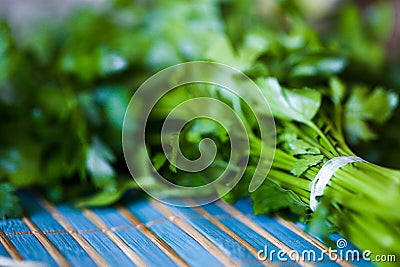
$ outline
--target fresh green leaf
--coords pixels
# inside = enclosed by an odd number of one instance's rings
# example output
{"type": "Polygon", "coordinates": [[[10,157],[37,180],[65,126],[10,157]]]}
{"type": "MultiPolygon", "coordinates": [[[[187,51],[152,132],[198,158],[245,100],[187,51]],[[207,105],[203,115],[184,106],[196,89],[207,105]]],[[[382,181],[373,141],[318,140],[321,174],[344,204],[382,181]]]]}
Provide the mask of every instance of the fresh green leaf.
{"type": "Polygon", "coordinates": [[[288,142],[288,148],[292,155],[296,155],[313,154],[320,154],[320,150],[317,148],[312,146],[304,141],[300,139],[296,139],[298,140],[295,140],[288,142]]]}
{"type": "Polygon", "coordinates": [[[367,88],[361,87],[355,87],[345,106],[345,127],[348,137],[350,143],[355,143],[361,140],[367,141],[376,138],[376,136],[366,122],[371,122],[381,124],[389,119],[393,110],[398,106],[398,95],[392,92],[389,92],[379,87],[370,92],[367,88]]]}
{"type": "Polygon", "coordinates": [[[201,141],[204,137],[209,136],[215,136],[219,138],[222,142],[224,142],[228,140],[227,132],[226,131],[219,123],[212,121],[208,119],[196,119],[188,132],[187,133],[186,137],[189,142],[197,143],[201,141]]]}
{"type": "Polygon", "coordinates": [[[301,122],[307,124],[309,124],[319,109],[321,104],[321,95],[318,91],[306,88],[302,89],[289,90],[281,88],[277,80],[273,78],[268,78],[257,81],[268,101],[272,111],[275,117],[285,120],[301,122]]]}
{"type": "Polygon", "coordinates": [[[303,203],[295,193],[289,190],[284,189],[274,182],[268,179],[260,188],[255,191],[250,195],[253,202],[253,206],[255,214],[269,214],[286,209],[291,211],[295,213],[302,214],[307,207],[305,203],[303,203]]]}
{"type": "Polygon", "coordinates": [[[291,172],[293,175],[298,176],[302,175],[305,171],[311,167],[315,166],[323,161],[324,157],[323,155],[307,155],[302,158],[298,159],[292,169],[291,172]]]}
{"type": "Polygon", "coordinates": [[[162,153],[157,153],[152,159],[152,161],[153,165],[156,170],[160,170],[164,165],[167,161],[167,160],[166,156],[162,153]]]}
{"type": "Polygon", "coordinates": [[[86,165],[89,173],[92,177],[95,185],[100,188],[108,190],[112,192],[115,190],[116,182],[114,178],[115,177],[115,173],[114,169],[111,164],[115,159],[115,158],[111,151],[107,147],[106,145],[101,142],[98,138],[95,138],[89,149],[87,157],[86,165]]]}
{"type": "Polygon", "coordinates": [[[93,196],[82,199],[77,202],[77,206],[80,207],[88,207],[103,206],[112,204],[119,200],[123,195],[125,193],[130,189],[137,189],[138,187],[134,180],[129,179],[127,180],[119,183],[115,191],[110,192],[109,190],[105,190],[98,193],[93,196]]]}

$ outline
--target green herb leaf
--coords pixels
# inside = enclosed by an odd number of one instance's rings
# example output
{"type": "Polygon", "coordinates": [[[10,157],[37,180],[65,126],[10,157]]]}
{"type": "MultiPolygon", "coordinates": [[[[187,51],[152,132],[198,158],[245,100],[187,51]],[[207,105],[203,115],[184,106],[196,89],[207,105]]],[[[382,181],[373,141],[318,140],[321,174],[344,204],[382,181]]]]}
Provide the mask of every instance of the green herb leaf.
{"type": "Polygon", "coordinates": [[[318,91],[306,88],[289,90],[281,88],[277,80],[273,78],[263,79],[257,81],[267,99],[274,115],[276,117],[284,120],[301,122],[307,124],[309,124],[319,109],[321,104],[321,95],[318,91]]]}
{"type": "Polygon", "coordinates": [[[320,154],[320,150],[317,148],[312,146],[304,141],[300,139],[296,139],[298,140],[293,140],[288,142],[287,144],[292,155],[296,155],[313,154],[320,154]]]}
{"type": "Polygon", "coordinates": [[[323,155],[307,155],[302,158],[298,159],[292,169],[291,172],[293,175],[298,176],[302,175],[306,170],[313,166],[315,166],[323,161],[324,157],[323,155]]]}
{"type": "Polygon", "coordinates": [[[89,149],[87,157],[86,165],[89,173],[93,179],[94,183],[97,187],[111,191],[115,191],[116,182],[114,178],[115,174],[114,168],[112,167],[111,162],[115,160],[115,158],[110,149],[97,138],[95,138],[89,149]]]}
{"type": "Polygon", "coordinates": [[[281,187],[276,183],[268,179],[265,183],[250,195],[252,200],[254,201],[254,206],[253,204],[255,214],[269,214],[286,209],[298,214],[303,214],[305,209],[307,208],[306,204],[302,202],[298,196],[292,191],[286,190],[281,187]]]}
{"type": "Polygon", "coordinates": [[[376,138],[375,134],[368,125],[367,122],[373,122],[379,124],[381,124],[388,120],[391,115],[393,110],[398,106],[398,95],[392,92],[389,92],[381,88],[375,88],[371,93],[366,87],[355,87],[350,97],[345,105],[345,127],[348,137],[350,143],[355,143],[361,140],[367,141],[376,138]]]}

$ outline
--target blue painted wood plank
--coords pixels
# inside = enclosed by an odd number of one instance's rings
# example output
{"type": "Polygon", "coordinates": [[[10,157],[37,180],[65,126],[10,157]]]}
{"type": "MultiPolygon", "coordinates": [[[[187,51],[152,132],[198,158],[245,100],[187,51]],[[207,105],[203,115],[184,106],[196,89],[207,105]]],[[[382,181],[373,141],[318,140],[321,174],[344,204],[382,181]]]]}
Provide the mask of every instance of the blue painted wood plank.
{"type": "Polygon", "coordinates": [[[98,233],[94,232],[90,232],[86,233],[82,233],[83,238],[85,238],[92,247],[112,266],[135,266],[134,264],[114,243],[103,234],[98,233]]]}
{"type": "Polygon", "coordinates": [[[41,244],[36,237],[29,233],[30,231],[24,223],[19,219],[10,219],[6,220],[0,220],[0,228],[5,234],[22,233],[26,234],[17,234],[8,236],[8,238],[22,257],[26,260],[44,262],[52,266],[57,266],[56,262],[55,262],[51,256],[41,244]]]}
{"type": "MultiPolygon", "coordinates": [[[[180,228],[170,221],[146,200],[135,202],[125,202],[127,209],[174,250],[181,257],[192,266],[220,266],[221,264],[214,256],[180,228]]],[[[22,194],[22,202],[29,217],[73,266],[95,266],[94,262],[72,237],[65,230],[32,196],[22,194]]],[[[140,231],[135,227],[115,208],[106,208],[92,210],[117,236],[151,266],[176,266],[172,260],[140,231]]],[[[57,205],[56,209],[111,266],[133,266],[132,262],[128,258],[100,229],[78,210],[67,204],[57,205]]],[[[244,266],[259,266],[257,259],[234,239],[221,230],[209,220],[201,215],[196,209],[190,208],[168,207],[171,211],[184,220],[208,239],[227,255],[244,266]]],[[[54,260],[22,221],[18,219],[0,220],[0,228],[5,234],[9,234],[9,239],[24,259],[34,261],[45,262],[51,266],[56,266],[54,260]],[[15,234],[19,232],[24,234],[15,234]]],[[[319,249],[285,226],[273,217],[253,215],[251,200],[243,199],[233,205],[240,211],[263,228],[300,254],[307,250],[320,251],[319,249]]],[[[263,250],[266,245],[269,250],[279,250],[276,246],[222,209],[217,205],[213,203],[200,207],[255,248],[263,250]]],[[[317,266],[338,266],[326,255],[323,262],[316,263],[317,266]]],[[[369,262],[362,260],[353,264],[368,267],[373,265],[369,262]]],[[[357,249],[350,241],[343,251],[344,252],[357,249]]],[[[0,256],[10,256],[0,243],[0,256]]],[[[329,237],[334,242],[342,238],[339,234],[334,234],[329,237]]],[[[304,224],[296,223],[299,228],[304,229],[304,224]]],[[[276,253],[272,261],[276,262],[276,253]]],[[[286,262],[292,266],[296,263],[286,262]]],[[[313,237],[321,241],[318,237],[313,237]]]]}
{"type": "Polygon", "coordinates": [[[4,246],[0,243],[0,256],[9,257],[10,257],[9,253],[7,251],[4,246]]]}
{"type": "Polygon", "coordinates": [[[98,228],[98,227],[82,214],[82,211],[73,207],[73,205],[67,203],[65,204],[60,204],[55,207],[56,209],[72,227],[78,231],[91,230],[99,229],[98,228]]]}
{"type": "MultiPolygon", "coordinates": [[[[272,250],[279,251],[279,248],[271,242],[252,230],[252,229],[242,223],[238,220],[232,217],[224,210],[215,204],[213,203],[200,207],[202,208],[211,215],[218,219],[220,222],[233,231],[239,236],[259,251],[260,250],[265,251],[266,246],[270,251],[272,250]]],[[[271,258],[268,259],[273,262],[277,263],[279,262],[277,254],[273,253],[271,258]]],[[[298,266],[293,260],[289,259],[288,262],[293,266],[298,266]]]]}
{"type": "Polygon", "coordinates": [[[80,232],[80,234],[100,255],[104,259],[112,266],[133,266],[133,264],[130,260],[116,244],[105,235],[105,233],[84,216],[81,211],[74,208],[68,204],[57,205],[57,210],[68,222],[75,229],[80,232]],[[92,230],[99,230],[97,231],[90,231],[92,230]]]}
{"type": "Polygon", "coordinates": [[[183,259],[191,266],[196,266],[200,267],[209,266],[221,266],[221,263],[211,254],[196,241],[174,224],[171,222],[155,209],[147,200],[130,203],[125,203],[125,205],[129,211],[143,223],[152,223],[148,227],[177,253],[183,259]]]}
{"type": "MultiPolygon", "coordinates": [[[[253,219],[261,225],[260,221],[264,217],[271,219],[274,219],[266,216],[256,216],[253,214],[252,203],[251,199],[242,199],[234,205],[240,210],[247,216],[253,218],[259,218],[257,219],[253,219]]],[[[373,263],[367,261],[360,257],[356,260],[352,260],[351,254],[348,254],[347,260],[354,264],[358,266],[367,267],[371,267],[376,265],[371,264],[373,263]]],[[[355,246],[346,240],[348,245],[344,249],[338,250],[338,254],[343,256],[343,258],[346,258],[346,252],[348,253],[354,251],[359,251],[359,255],[362,255],[362,252],[355,246]]],[[[332,233],[334,234],[329,235],[329,239],[335,244],[340,239],[344,239],[341,235],[337,233],[332,233]]],[[[305,232],[305,223],[296,223],[297,226],[305,232]]],[[[329,260],[329,256],[324,257],[324,258],[330,266],[336,264],[329,260]]],[[[313,235],[309,235],[323,243],[325,243],[321,238],[313,235]]],[[[301,250],[298,249],[298,246],[293,248],[300,252],[301,250]]],[[[327,264],[321,263],[318,265],[327,266],[327,264]]],[[[277,231],[273,230],[273,234],[277,233],[277,231]]]]}
{"type": "Polygon", "coordinates": [[[121,227],[121,229],[114,230],[115,234],[122,240],[145,261],[150,266],[160,266],[171,267],[176,265],[161,249],[150,240],[141,232],[136,228],[132,226],[133,225],[114,208],[105,208],[101,209],[91,209],[109,228],[117,227],[117,228],[121,227]],[[126,228],[122,227],[126,225],[126,228]]]}
{"type": "Polygon", "coordinates": [[[181,207],[168,206],[169,209],[180,216],[198,231],[208,239],[214,244],[222,251],[236,262],[237,262],[241,265],[252,266],[252,265],[256,266],[260,264],[259,260],[253,255],[244,247],[230,236],[224,232],[210,221],[199,214],[195,209],[189,208],[179,208],[181,207]]]}
{"type": "MultiPolygon", "coordinates": [[[[345,255],[351,251],[358,251],[360,255],[362,255],[362,251],[355,246],[355,245],[350,242],[346,240],[347,244],[345,248],[341,249],[343,255],[345,255]]],[[[371,264],[373,263],[367,261],[361,257],[357,262],[353,262],[358,266],[365,267],[372,267],[376,265],[371,264]]],[[[344,238],[339,234],[337,233],[333,233],[329,235],[329,239],[336,245],[338,241],[344,238]]],[[[306,225],[303,223],[299,222],[295,224],[301,229],[305,231],[306,231],[306,225]]],[[[323,243],[325,243],[323,239],[321,237],[314,235],[310,233],[311,236],[323,243]]]]}
{"type": "Polygon", "coordinates": [[[263,228],[267,230],[284,243],[291,248],[295,250],[300,254],[306,253],[308,251],[315,251],[318,258],[323,255],[323,259],[315,264],[318,266],[341,266],[330,259],[328,255],[324,254],[320,254],[320,250],[312,244],[306,241],[301,237],[295,233],[278,222],[275,218],[267,216],[257,216],[253,214],[252,209],[252,202],[248,199],[242,199],[234,204],[235,207],[258,224],[263,228]]]}
{"type": "MultiPolygon", "coordinates": [[[[81,246],[76,242],[70,234],[66,233],[47,233],[46,236],[50,241],[59,251],[72,265],[77,266],[95,266],[94,262],[81,246]]],[[[27,194],[23,194],[21,197],[21,202],[26,212],[29,217],[36,225],[41,231],[65,231],[65,229],[42,207],[39,204],[33,197],[27,194]]]]}

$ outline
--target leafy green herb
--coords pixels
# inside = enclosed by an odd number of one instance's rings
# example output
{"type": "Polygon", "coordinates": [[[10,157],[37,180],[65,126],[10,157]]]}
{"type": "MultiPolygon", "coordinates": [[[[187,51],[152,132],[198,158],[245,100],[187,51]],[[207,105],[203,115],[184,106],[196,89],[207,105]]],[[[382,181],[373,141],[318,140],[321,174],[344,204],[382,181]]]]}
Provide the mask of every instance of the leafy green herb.
{"type": "MultiPolygon", "coordinates": [[[[107,205],[118,201],[127,190],[138,190],[137,185],[127,176],[121,146],[121,129],[125,109],[135,88],[156,71],[173,64],[191,60],[210,60],[228,64],[242,70],[257,83],[269,101],[277,126],[277,149],[271,172],[258,190],[249,193],[248,188],[261,149],[257,125],[249,108],[233,95],[214,88],[193,86],[188,90],[176,90],[161,100],[152,113],[147,139],[148,151],[156,169],[168,179],[180,185],[195,186],[209,182],[227,167],[230,143],[226,131],[219,124],[200,118],[187,124],[178,138],[184,154],[195,159],[198,154],[198,142],[204,138],[212,138],[218,147],[218,154],[207,170],[191,175],[178,169],[166,158],[161,149],[159,131],[167,114],[176,104],[196,96],[214,97],[224,102],[238,113],[250,131],[250,151],[242,151],[251,156],[242,181],[224,199],[230,202],[247,195],[253,198],[255,213],[289,214],[309,222],[309,230],[322,235],[336,228],[357,245],[381,254],[400,252],[399,171],[364,162],[347,165],[336,172],[320,200],[320,206],[312,216],[309,207],[310,183],[325,162],[334,157],[354,154],[348,145],[364,144],[383,135],[398,139],[398,115],[391,119],[392,113],[399,103],[396,92],[376,85],[400,87],[398,58],[386,63],[393,53],[386,50],[395,14],[387,2],[372,4],[367,12],[353,3],[343,4],[331,13],[338,23],[325,26],[304,15],[309,13],[304,6],[293,1],[277,1],[265,6],[239,0],[225,1],[208,0],[199,2],[152,1],[145,4],[119,0],[109,4],[107,9],[78,9],[57,26],[31,25],[29,34],[20,36],[4,21],[0,26],[0,217],[18,216],[22,213],[14,190],[34,186],[54,201],[73,199],[81,206],[107,205]],[[378,130],[386,127],[391,127],[389,131],[378,130]]],[[[173,156],[178,148],[173,146],[169,152],[173,156]]],[[[155,186],[149,172],[148,184],[155,186]]]]}
{"type": "Polygon", "coordinates": [[[3,219],[10,216],[20,216],[22,210],[19,204],[19,200],[17,196],[14,195],[15,190],[13,186],[7,183],[0,183],[0,219],[3,219]]]}

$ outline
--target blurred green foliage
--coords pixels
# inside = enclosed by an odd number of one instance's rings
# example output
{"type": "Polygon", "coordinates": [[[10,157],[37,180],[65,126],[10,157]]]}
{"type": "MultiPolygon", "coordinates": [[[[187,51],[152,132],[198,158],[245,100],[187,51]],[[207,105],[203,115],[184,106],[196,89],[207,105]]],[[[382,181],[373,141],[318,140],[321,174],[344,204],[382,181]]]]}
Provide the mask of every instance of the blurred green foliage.
{"type": "MultiPolygon", "coordinates": [[[[32,25],[28,35],[16,38],[7,20],[0,23],[0,216],[16,214],[9,209],[11,202],[15,208],[16,198],[11,194],[15,188],[37,187],[51,200],[82,199],[81,204],[103,205],[115,202],[125,190],[137,187],[127,172],[122,155],[121,142],[121,127],[126,106],[135,89],[147,78],[158,70],[176,63],[194,60],[214,60],[237,67],[251,77],[274,76],[284,85],[299,87],[319,87],[328,85],[331,76],[337,76],[346,82],[345,90],[354,91],[346,106],[349,124],[348,137],[355,143],[362,141],[359,150],[372,159],[399,167],[398,159],[387,154],[399,147],[399,114],[392,119],[386,131],[378,126],[389,118],[390,105],[394,100],[376,90],[370,96],[365,92],[363,83],[369,86],[382,85],[395,89],[400,88],[400,81],[396,71],[400,69],[399,57],[393,57],[387,46],[394,27],[394,15],[391,2],[380,1],[363,10],[354,2],[339,5],[317,20],[308,18],[300,2],[284,0],[274,2],[229,0],[179,1],[131,1],[117,0],[107,4],[107,8],[95,9],[85,8],[77,9],[59,24],[48,21],[38,21],[37,25],[32,25]],[[365,143],[381,135],[378,145],[364,149],[365,143]],[[351,104],[353,100],[364,105],[358,107],[351,104]],[[375,101],[388,105],[374,106],[375,101]]],[[[193,142],[206,132],[189,133],[193,142]]],[[[159,156],[153,159],[161,166],[165,159],[159,156]]],[[[201,131],[219,131],[203,125],[201,131]]]]}

